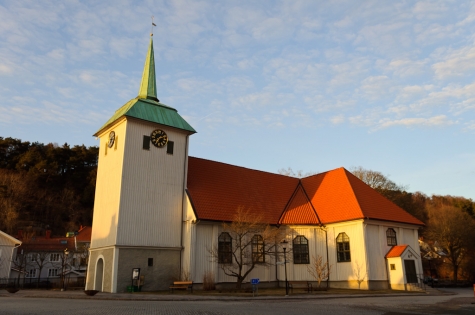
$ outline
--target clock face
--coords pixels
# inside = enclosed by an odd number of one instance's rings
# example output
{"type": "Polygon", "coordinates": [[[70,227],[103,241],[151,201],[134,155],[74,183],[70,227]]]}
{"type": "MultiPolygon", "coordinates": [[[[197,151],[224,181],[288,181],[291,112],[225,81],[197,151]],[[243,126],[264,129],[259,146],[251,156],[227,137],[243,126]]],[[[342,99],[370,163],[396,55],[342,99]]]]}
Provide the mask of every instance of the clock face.
{"type": "Polygon", "coordinates": [[[160,148],[166,145],[168,141],[168,139],[167,135],[163,130],[157,129],[151,133],[151,134],[150,138],[153,145],[160,148]]]}
{"type": "Polygon", "coordinates": [[[115,138],[115,133],[116,132],[112,131],[109,133],[109,137],[108,146],[110,148],[112,148],[113,144],[114,146],[115,138]]]}

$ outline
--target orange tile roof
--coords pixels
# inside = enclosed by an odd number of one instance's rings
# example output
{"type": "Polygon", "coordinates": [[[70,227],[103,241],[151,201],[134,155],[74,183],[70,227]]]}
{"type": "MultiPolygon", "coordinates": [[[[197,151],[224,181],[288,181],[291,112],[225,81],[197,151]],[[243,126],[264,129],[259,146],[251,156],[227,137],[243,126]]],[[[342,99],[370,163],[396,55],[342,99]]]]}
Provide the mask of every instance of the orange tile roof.
{"type": "MultiPolygon", "coordinates": [[[[64,251],[67,247],[69,250],[73,250],[76,248],[75,243],[75,237],[63,237],[53,236],[49,237],[43,236],[34,236],[28,239],[24,239],[20,249],[24,249],[28,251],[64,251]]],[[[89,226],[85,226],[80,229],[76,237],[76,242],[90,242],[91,238],[91,234],[92,228],[89,226]]]]}
{"type": "Polygon", "coordinates": [[[385,257],[386,258],[400,257],[406,249],[409,246],[407,245],[396,245],[398,246],[393,246],[388,252],[385,257]]]}
{"type": "Polygon", "coordinates": [[[365,218],[354,195],[352,188],[345,175],[345,169],[340,168],[335,170],[319,174],[302,179],[302,183],[323,224],[358,219],[365,218]]]}
{"type": "Polygon", "coordinates": [[[84,226],[80,228],[76,237],[76,241],[79,242],[91,242],[91,239],[92,227],[88,226],[84,226]]]}
{"type": "Polygon", "coordinates": [[[422,225],[423,223],[378,193],[345,169],[340,168],[301,179],[294,178],[282,175],[264,172],[198,158],[189,157],[187,185],[189,196],[198,219],[221,221],[232,221],[236,212],[240,207],[254,211],[262,216],[263,221],[270,224],[324,224],[367,218],[380,220],[422,225]]]}
{"type": "Polygon", "coordinates": [[[366,218],[380,220],[423,225],[425,224],[414,217],[384,197],[359,179],[350,172],[343,168],[340,168],[312,176],[302,179],[302,183],[323,224],[366,218]]]}
{"type": "Polygon", "coordinates": [[[296,188],[299,181],[298,179],[282,175],[259,171],[199,158],[189,157],[188,166],[187,189],[198,218],[203,220],[232,221],[236,212],[240,208],[253,211],[261,216],[264,223],[277,224],[282,213],[296,188]]]}
{"type": "Polygon", "coordinates": [[[279,221],[279,224],[300,224],[319,225],[320,222],[314,208],[307,197],[303,188],[300,184],[292,197],[286,210],[279,221]]]}
{"type": "Polygon", "coordinates": [[[47,238],[43,236],[38,237],[34,237],[28,240],[24,240],[22,244],[19,248],[29,251],[52,251],[56,252],[59,251],[63,251],[67,248],[70,250],[74,250],[75,248],[74,238],[59,237],[55,237],[47,238]]]}

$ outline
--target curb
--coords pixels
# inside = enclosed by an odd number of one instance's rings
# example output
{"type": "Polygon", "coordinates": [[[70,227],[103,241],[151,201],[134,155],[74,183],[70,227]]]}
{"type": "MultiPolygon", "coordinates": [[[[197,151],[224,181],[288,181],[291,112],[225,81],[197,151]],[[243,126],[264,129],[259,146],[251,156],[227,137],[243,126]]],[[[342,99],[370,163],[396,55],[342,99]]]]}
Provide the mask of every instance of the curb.
{"type": "MultiPolygon", "coordinates": [[[[64,292],[59,292],[56,294],[51,294],[50,292],[43,294],[31,294],[31,292],[25,293],[28,295],[8,294],[0,294],[0,297],[31,298],[71,299],[94,300],[136,301],[221,301],[252,301],[258,300],[262,301],[281,300],[313,300],[326,299],[371,298],[375,298],[418,296],[429,296],[426,292],[417,293],[375,294],[353,294],[331,295],[304,295],[282,296],[267,296],[245,297],[221,296],[188,296],[180,295],[176,296],[168,295],[147,295],[135,294],[125,297],[123,293],[116,294],[112,293],[100,293],[95,296],[86,296],[82,291],[75,294],[61,294],[64,292]]],[[[455,293],[445,292],[440,292],[440,294],[429,294],[433,296],[455,295],[455,293]]]]}

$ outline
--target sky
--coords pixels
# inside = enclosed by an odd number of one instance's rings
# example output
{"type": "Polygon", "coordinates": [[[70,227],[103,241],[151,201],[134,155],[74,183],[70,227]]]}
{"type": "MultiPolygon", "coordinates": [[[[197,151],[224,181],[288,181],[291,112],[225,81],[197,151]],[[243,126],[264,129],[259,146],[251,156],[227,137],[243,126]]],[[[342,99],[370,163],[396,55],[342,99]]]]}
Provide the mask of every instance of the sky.
{"type": "Polygon", "coordinates": [[[306,173],[318,173],[342,167],[349,170],[359,167],[380,172],[409,191],[427,194],[462,196],[475,200],[475,1],[356,1],[352,0],[232,1],[46,1],[0,0],[0,137],[10,137],[32,142],[95,146],[99,143],[92,135],[124,104],[137,96],[151,32],[152,15],[156,26],[153,31],[158,97],[161,102],[176,109],[198,132],[190,137],[189,155],[273,173],[287,167],[306,173]]]}

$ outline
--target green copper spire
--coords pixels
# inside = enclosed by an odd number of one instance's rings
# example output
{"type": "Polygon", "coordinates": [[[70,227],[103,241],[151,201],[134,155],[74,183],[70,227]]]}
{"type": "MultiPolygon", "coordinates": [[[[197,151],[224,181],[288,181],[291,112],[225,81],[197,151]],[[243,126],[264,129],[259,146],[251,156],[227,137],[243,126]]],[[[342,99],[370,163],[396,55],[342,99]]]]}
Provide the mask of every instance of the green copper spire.
{"type": "Polygon", "coordinates": [[[139,99],[148,99],[153,100],[158,102],[159,101],[157,97],[156,88],[155,66],[154,59],[153,41],[151,36],[149,47],[146,58],[143,73],[142,79],[138,96],[139,99]]]}
{"type": "Polygon", "coordinates": [[[131,100],[117,110],[114,114],[93,136],[99,136],[109,128],[114,125],[123,118],[127,119],[132,118],[150,122],[161,125],[175,128],[186,131],[189,135],[196,133],[193,127],[186,122],[178,113],[176,109],[161,103],[157,100],[155,69],[153,45],[152,37],[151,37],[148,51],[146,59],[140,88],[138,97],[131,100]]]}

